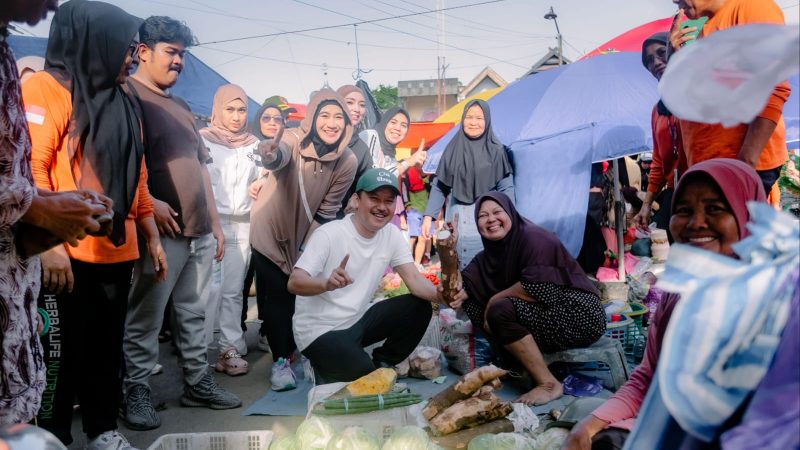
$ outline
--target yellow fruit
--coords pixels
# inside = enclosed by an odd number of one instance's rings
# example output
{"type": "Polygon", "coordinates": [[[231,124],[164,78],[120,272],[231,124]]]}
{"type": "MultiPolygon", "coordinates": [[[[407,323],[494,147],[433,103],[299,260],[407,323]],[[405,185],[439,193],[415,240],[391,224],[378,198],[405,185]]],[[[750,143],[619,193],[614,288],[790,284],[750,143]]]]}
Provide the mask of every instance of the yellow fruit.
{"type": "Polygon", "coordinates": [[[391,368],[380,368],[352,382],[346,386],[349,393],[354,396],[371,395],[384,394],[390,392],[397,378],[397,374],[395,370],[391,368]]]}

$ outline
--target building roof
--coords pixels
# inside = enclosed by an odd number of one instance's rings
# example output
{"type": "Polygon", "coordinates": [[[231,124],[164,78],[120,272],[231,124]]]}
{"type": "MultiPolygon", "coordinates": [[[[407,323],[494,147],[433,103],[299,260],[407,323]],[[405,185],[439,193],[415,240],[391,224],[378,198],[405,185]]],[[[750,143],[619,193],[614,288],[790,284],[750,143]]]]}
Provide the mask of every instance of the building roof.
{"type": "Polygon", "coordinates": [[[487,66],[478,74],[461,90],[461,95],[464,97],[468,97],[477,93],[472,91],[483,81],[488,78],[490,80],[498,87],[505,87],[508,83],[490,67],[487,66]]]}
{"type": "MultiPolygon", "coordinates": [[[[558,48],[549,48],[548,52],[538,61],[532,65],[530,69],[523,75],[523,77],[541,72],[559,66],[558,48]]],[[[572,61],[562,55],[562,61],[564,65],[572,63],[570,62],[572,61]]]]}
{"type": "MultiPolygon", "coordinates": [[[[398,97],[405,98],[419,96],[433,96],[437,95],[437,79],[429,79],[427,80],[414,80],[398,81],[398,97]]],[[[459,91],[459,82],[457,78],[444,78],[445,86],[445,95],[457,95],[459,91]]]]}

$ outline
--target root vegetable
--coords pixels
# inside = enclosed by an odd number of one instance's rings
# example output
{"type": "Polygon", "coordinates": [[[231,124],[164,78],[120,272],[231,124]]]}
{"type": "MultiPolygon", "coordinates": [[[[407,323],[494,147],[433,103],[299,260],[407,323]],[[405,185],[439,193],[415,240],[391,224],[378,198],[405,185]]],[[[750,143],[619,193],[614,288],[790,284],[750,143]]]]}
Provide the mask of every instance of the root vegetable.
{"type": "Polygon", "coordinates": [[[486,383],[492,382],[508,372],[493,365],[489,365],[476,369],[469,373],[459,378],[459,380],[430,399],[422,412],[424,417],[429,421],[456,402],[466,399],[479,390],[486,383]]]}
{"type": "Polygon", "coordinates": [[[459,258],[456,250],[457,236],[447,230],[441,230],[437,235],[437,248],[441,263],[441,284],[443,288],[442,296],[447,304],[451,304],[462,283],[461,276],[459,269],[459,258]]]}

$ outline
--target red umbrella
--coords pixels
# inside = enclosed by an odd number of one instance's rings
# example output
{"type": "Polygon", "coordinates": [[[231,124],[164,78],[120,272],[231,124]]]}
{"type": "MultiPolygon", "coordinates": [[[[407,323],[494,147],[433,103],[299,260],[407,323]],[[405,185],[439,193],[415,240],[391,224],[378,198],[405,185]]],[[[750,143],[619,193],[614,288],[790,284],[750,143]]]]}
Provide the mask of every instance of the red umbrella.
{"type": "Polygon", "coordinates": [[[622,52],[641,52],[642,42],[655,33],[660,32],[669,32],[673,18],[669,17],[662,19],[656,20],[632,29],[620,35],[601,45],[594,50],[581,57],[580,60],[607,53],[622,52]]]}

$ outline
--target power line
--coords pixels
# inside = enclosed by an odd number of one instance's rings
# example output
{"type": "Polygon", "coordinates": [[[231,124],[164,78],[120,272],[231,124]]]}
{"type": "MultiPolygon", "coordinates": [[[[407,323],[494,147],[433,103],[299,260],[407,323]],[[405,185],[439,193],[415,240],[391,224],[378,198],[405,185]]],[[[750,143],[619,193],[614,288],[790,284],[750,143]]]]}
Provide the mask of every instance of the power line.
{"type": "MultiPolygon", "coordinates": [[[[512,63],[487,55],[445,43],[444,46],[457,50],[499,62],[516,66],[525,69],[529,69],[527,67],[512,63]]],[[[299,3],[339,15],[358,20],[362,20],[357,17],[352,16],[336,11],[316,5],[305,2],[301,0],[293,0],[298,3],[299,3]]],[[[411,33],[384,25],[377,25],[379,26],[393,31],[420,39],[432,42],[438,42],[429,38],[411,33]]],[[[461,6],[462,7],[473,6],[489,3],[495,3],[501,0],[494,1],[461,6]]],[[[433,11],[442,11],[461,7],[452,7],[454,8],[444,8],[433,11]]],[[[418,14],[426,14],[431,12],[426,12],[418,14]]]]}
{"type": "MultiPolygon", "coordinates": [[[[468,24],[477,25],[484,31],[495,32],[497,31],[497,29],[488,24],[483,23],[468,19],[462,18],[453,14],[444,13],[445,16],[461,21],[468,24]]],[[[526,33],[515,30],[505,29],[501,31],[510,32],[519,36],[543,38],[545,37],[550,38],[553,37],[548,35],[526,33]]],[[[405,3],[433,12],[430,8],[408,0],[404,0],[405,3]]],[[[390,3],[380,0],[373,0],[387,5],[391,5],[390,3]]],[[[409,11],[413,11],[406,8],[402,8],[398,6],[397,8],[409,11]]]]}
{"type": "MultiPolygon", "coordinates": [[[[314,31],[353,26],[353,25],[370,24],[407,17],[430,14],[437,11],[427,11],[387,17],[377,19],[365,20],[360,19],[340,13],[315,5],[296,0],[298,3],[332,12],[348,17],[357,19],[359,21],[344,24],[316,27],[298,30],[286,31],[236,38],[205,42],[197,45],[225,43],[287,34],[293,34],[314,31]]],[[[460,9],[477,6],[502,2],[506,0],[487,0],[482,2],[445,8],[441,9],[441,11],[447,10],[460,9]]],[[[147,0],[157,3],[160,3],[155,0],[147,0]]]]}

